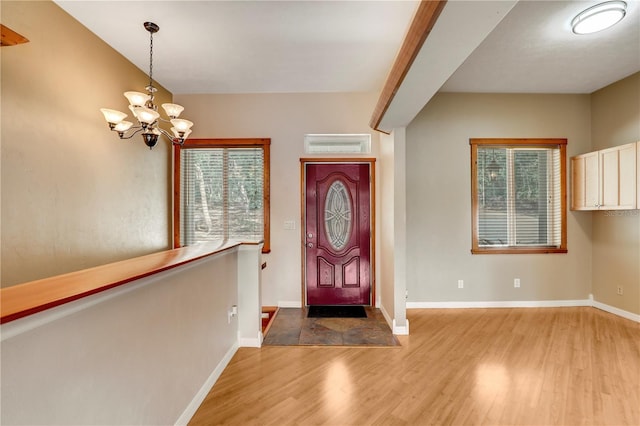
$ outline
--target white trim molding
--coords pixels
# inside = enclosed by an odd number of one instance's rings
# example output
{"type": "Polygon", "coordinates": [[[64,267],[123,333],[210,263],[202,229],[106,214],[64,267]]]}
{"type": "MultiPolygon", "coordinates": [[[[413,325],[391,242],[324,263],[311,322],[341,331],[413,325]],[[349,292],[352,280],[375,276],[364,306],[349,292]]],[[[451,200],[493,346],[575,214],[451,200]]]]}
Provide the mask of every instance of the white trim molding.
{"type": "Polygon", "coordinates": [[[455,309],[478,308],[533,308],[556,307],[593,307],[624,318],[640,323],[640,315],[629,312],[594,300],[591,294],[588,299],[570,300],[521,301],[468,301],[464,302],[460,301],[444,302],[406,302],[407,309],[455,309]]]}
{"type": "Polygon", "coordinates": [[[640,314],[635,314],[615,307],[593,300],[593,307],[607,312],[627,319],[640,323],[640,314]]]}
{"type": "Polygon", "coordinates": [[[260,330],[260,332],[258,332],[258,337],[254,338],[238,337],[238,346],[241,347],[247,347],[260,348],[263,341],[263,334],[260,330]]]}
{"type": "Polygon", "coordinates": [[[382,304],[379,308],[391,330],[394,335],[409,335],[409,320],[405,319],[406,326],[401,327],[396,325],[396,320],[391,318],[391,317],[382,304]]]}
{"type": "Polygon", "coordinates": [[[557,300],[535,301],[461,301],[439,302],[407,302],[407,309],[419,309],[423,308],[432,309],[449,309],[472,308],[525,308],[548,307],[566,307],[593,306],[591,299],[583,299],[581,300],[557,300]]]}
{"type": "Polygon", "coordinates": [[[389,327],[393,330],[393,321],[391,317],[386,310],[382,304],[381,305],[380,303],[379,308],[385,319],[389,327]]]}
{"type": "Polygon", "coordinates": [[[227,352],[208,378],[177,420],[176,420],[175,425],[187,425],[213,387],[216,382],[235,354],[239,347],[238,344],[234,344],[227,352]]]}
{"type": "Polygon", "coordinates": [[[302,308],[302,303],[299,301],[278,301],[278,307],[281,308],[302,308]]]}
{"type": "Polygon", "coordinates": [[[393,319],[392,324],[392,331],[394,335],[409,335],[409,320],[405,318],[405,326],[398,326],[396,325],[396,321],[397,320],[393,319]]]}

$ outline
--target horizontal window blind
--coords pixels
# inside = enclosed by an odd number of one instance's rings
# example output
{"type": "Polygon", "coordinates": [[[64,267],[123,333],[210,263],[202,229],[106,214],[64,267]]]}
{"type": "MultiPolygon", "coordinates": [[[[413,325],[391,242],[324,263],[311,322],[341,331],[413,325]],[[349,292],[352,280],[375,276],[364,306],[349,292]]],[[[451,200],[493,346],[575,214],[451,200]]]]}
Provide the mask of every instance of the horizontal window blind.
{"type": "Polygon", "coordinates": [[[560,247],[562,242],[561,179],[560,154],[557,146],[545,147],[506,147],[478,146],[477,151],[477,183],[477,241],[479,247],[560,247]]]}
{"type": "Polygon", "coordinates": [[[199,242],[223,239],[230,239],[246,242],[263,240],[264,236],[263,186],[264,182],[264,149],[254,147],[243,147],[241,148],[212,148],[182,149],[180,160],[180,197],[181,209],[180,222],[182,243],[189,245],[199,242]]]}

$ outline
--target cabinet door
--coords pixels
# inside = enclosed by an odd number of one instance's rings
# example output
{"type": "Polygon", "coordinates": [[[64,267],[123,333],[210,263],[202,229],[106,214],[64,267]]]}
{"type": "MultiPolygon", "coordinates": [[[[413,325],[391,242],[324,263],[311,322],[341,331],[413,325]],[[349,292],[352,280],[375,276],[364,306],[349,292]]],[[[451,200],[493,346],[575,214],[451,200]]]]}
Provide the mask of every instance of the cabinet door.
{"type": "Polygon", "coordinates": [[[587,209],[591,210],[595,210],[599,208],[599,160],[597,152],[596,152],[585,155],[585,204],[587,209]]]}
{"type": "Polygon", "coordinates": [[[600,208],[605,210],[628,209],[634,209],[636,205],[636,149],[635,144],[628,144],[599,151],[600,155],[600,208]]]}
{"type": "Polygon", "coordinates": [[[617,208],[619,204],[619,165],[619,153],[616,147],[599,151],[600,157],[600,175],[601,179],[600,186],[600,198],[602,208],[608,210],[617,208]]]}
{"type": "Polygon", "coordinates": [[[584,156],[571,157],[571,173],[572,171],[571,180],[572,185],[571,198],[571,210],[583,210],[585,206],[585,177],[584,156]]]}
{"type": "Polygon", "coordinates": [[[572,178],[572,187],[571,210],[598,210],[599,189],[598,184],[598,154],[596,152],[581,155],[571,158],[572,178]]]}
{"type": "Polygon", "coordinates": [[[635,209],[637,200],[636,197],[637,179],[636,174],[637,167],[636,158],[636,143],[621,146],[619,152],[619,207],[623,209],[635,209]]]}

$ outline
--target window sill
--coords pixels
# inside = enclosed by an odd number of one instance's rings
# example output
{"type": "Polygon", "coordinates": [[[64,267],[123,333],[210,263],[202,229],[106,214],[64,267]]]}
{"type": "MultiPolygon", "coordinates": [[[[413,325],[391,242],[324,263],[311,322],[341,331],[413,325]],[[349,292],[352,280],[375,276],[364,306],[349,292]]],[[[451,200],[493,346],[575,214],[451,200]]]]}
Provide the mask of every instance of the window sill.
{"type": "Polygon", "coordinates": [[[498,248],[475,248],[471,250],[471,254],[541,254],[566,253],[569,251],[565,248],[541,247],[540,248],[524,247],[520,248],[508,247],[500,247],[498,248]]]}

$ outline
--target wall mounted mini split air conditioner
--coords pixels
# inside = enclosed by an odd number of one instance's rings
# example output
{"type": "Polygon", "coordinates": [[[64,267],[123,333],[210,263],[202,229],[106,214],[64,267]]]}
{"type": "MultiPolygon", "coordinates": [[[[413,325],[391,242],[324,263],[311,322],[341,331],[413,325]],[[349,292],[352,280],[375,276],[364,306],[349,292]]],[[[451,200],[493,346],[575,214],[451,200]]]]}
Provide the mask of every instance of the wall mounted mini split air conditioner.
{"type": "Polygon", "coordinates": [[[304,137],[304,149],[306,154],[367,154],[371,152],[371,134],[306,134],[304,137]]]}

